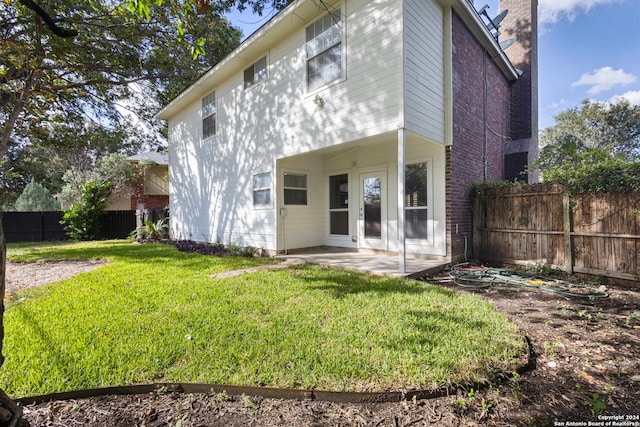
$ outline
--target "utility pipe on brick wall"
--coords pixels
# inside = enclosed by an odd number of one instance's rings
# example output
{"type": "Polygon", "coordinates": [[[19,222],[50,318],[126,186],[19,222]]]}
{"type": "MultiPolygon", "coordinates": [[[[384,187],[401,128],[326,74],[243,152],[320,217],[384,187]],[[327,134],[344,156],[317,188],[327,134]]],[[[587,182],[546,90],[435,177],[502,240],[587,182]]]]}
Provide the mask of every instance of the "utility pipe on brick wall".
{"type": "Polygon", "coordinates": [[[487,152],[488,146],[487,119],[487,68],[486,63],[487,53],[487,49],[484,49],[483,54],[483,181],[486,181],[488,176],[487,152]]]}

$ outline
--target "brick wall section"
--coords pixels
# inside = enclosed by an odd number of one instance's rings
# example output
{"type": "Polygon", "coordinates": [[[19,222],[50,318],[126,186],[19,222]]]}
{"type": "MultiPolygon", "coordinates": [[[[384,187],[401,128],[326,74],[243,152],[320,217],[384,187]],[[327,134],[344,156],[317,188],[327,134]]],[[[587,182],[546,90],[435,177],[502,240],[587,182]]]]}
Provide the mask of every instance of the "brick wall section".
{"type": "MultiPolygon", "coordinates": [[[[500,10],[510,10],[501,25],[501,40],[515,38],[516,42],[504,52],[515,67],[523,72],[519,79],[511,86],[511,119],[510,130],[513,142],[507,149],[511,152],[524,151],[528,152],[528,164],[530,165],[538,159],[539,150],[538,143],[538,67],[537,18],[538,0],[500,0],[500,10]]],[[[539,181],[539,171],[529,171],[528,178],[530,183],[539,181]]]]}
{"type": "Polygon", "coordinates": [[[151,209],[168,206],[169,204],[169,195],[145,195],[137,198],[133,196],[131,199],[131,209],[136,211],[138,203],[143,203],[146,210],[147,209],[151,209]]]}
{"type": "Polygon", "coordinates": [[[503,176],[504,160],[504,144],[509,131],[509,115],[510,85],[508,81],[478,43],[457,15],[453,13],[452,21],[453,69],[453,143],[447,154],[447,219],[448,253],[455,259],[460,259],[464,255],[465,235],[471,248],[472,218],[469,187],[472,183],[483,181],[484,177],[483,154],[485,135],[483,124],[485,113],[488,126],[486,134],[487,144],[487,157],[486,180],[501,180],[503,176]],[[486,75],[487,92],[486,111],[484,105],[484,79],[486,75]]]}
{"type": "Polygon", "coordinates": [[[505,52],[512,64],[524,72],[511,88],[511,129],[512,139],[516,140],[534,137],[534,119],[537,119],[537,111],[533,111],[537,103],[537,46],[532,37],[532,33],[537,27],[536,17],[537,1],[509,0],[500,0],[500,10],[510,10],[501,25],[501,40],[515,38],[516,42],[510,47],[505,52]]]}

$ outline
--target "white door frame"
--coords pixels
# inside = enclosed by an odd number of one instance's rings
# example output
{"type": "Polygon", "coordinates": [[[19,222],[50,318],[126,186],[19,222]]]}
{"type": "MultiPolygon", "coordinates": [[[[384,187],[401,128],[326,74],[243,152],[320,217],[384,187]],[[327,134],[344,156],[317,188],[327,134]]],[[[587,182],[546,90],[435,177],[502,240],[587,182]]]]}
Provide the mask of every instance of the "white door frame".
{"type": "Polygon", "coordinates": [[[358,215],[358,247],[361,248],[388,251],[388,226],[387,215],[388,205],[387,182],[387,171],[385,167],[380,169],[367,172],[362,172],[358,174],[359,190],[358,215]],[[365,194],[371,203],[371,197],[379,197],[379,212],[373,212],[365,209],[365,194]],[[365,217],[372,214],[375,216],[379,214],[379,226],[376,226],[375,221],[369,227],[365,227],[365,217]],[[365,180],[374,185],[377,178],[379,187],[374,186],[365,186],[365,180]]]}

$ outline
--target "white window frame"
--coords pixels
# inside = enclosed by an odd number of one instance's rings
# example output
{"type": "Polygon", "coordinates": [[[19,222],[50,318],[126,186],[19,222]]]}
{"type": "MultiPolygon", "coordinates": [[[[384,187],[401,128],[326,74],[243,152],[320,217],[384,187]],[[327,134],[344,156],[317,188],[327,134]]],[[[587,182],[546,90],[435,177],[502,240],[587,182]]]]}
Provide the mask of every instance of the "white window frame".
{"type": "Polygon", "coordinates": [[[273,183],[271,170],[266,172],[259,173],[252,175],[252,203],[254,208],[258,209],[271,208],[273,205],[273,188],[272,190],[273,183]],[[268,191],[269,197],[268,202],[264,203],[256,203],[256,193],[256,192],[260,191],[268,191]],[[260,186],[256,184],[256,179],[260,179],[261,176],[268,176],[268,184],[260,186]]]}
{"type": "Polygon", "coordinates": [[[283,205],[288,206],[308,206],[309,199],[308,194],[309,181],[308,180],[308,175],[306,172],[292,171],[283,171],[283,205]],[[304,190],[306,194],[306,199],[305,203],[287,203],[286,198],[286,194],[287,190],[292,190],[299,191],[304,190]],[[305,176],[305,187],[299,187],[287,186],[285,182],[285,175],[300,176],[305,176]]]}
{"type": "Polygon", "coordinates": [[[328,230],[330,238],[350,238],[351,234],[351,205],[352,193],[351,184],[352,186],[351,174],[347,171],[342,171],[344,172],[330,173],[327,177],[329,182],[328,201],[328,230]],[[346,190],[347,194],[347,207],[332,208],[331,205],[331,185],[330,187],[331,177],[337,176],[341,176],[346,174],[347,180],[347,186],[346,190]],[[347,234],[335,234],[331,233],[331,212],[347,212],[347,234]]]}
{"type": "Polygon", "coordinates": [[[217,133],[217,120],[216,91],[212,91],[202,99],[202,139],[208,139],[214,137],[217,133]],[[206,124],[206,120],[213,118],[213,132],[205,134],[206,124]]]}
{"type": "Polygon", "coordinates": [[[243,74],[244,84],[244,89],[246,90],[251,88],[268,78],[268,59],[266,55],[261,58],[250,66],[245,69],[243,74]],[[264,60],[264,68],[256,69],[256,66],[259,66],[264,60]],[[248,80],[247,76],[250,76],[250,80],[248,80]]]}
{"type": "MultiPolygon", "coordinates": [[[[425,210],[427,213],[427,234],[426,238],[412,238],[406,237],[407,241],[416,242],[431,242],[433,238],[433,231],[432,226],[428,223],[431,221],[433,212],[432,209],[432,191],[431,187],[433,179],[432,176],[432,159],[423,159],[409,162],[406,163],[405,168],[405,181],[406,179],[406,167],[419,164],[425,164],[427,169],[426,179],[427,179],[426,187],[427,195],[426,193],[427,200],[425,206],[408,206],[407,204],[406,195],[403,196],[403,203],[405,211],[418,210],[425,210]]],[[[406,212],[405,217],[406,219],[406,212]]]]}
{"type": "Polygon", "coordinates": [[[345,28],[345,20],[342,11],[345,8],[341,4],[340,6],[324,15],[305,28],[305,69],[307,92],[310,94],[322,89],[329,85],[345,80],[345,37],[346,33],[345,28]],[[324,81],[319,85],[312,87],[310,84],[310,62],[317,59],[326,54],[332,49],[337,48],[340,53],[340,60],[339,75],[330,80],[324,81]],[[312,31],[318,25],[322,25],[322,21],[339,19],[340,21],[331,28],[338,28],[340,32],[340,36],[339,40],[318,48],[313,45],[323,42],[318,35],[323,34],[330,39],[329,29],[315,35],[312,39],[308,40],[310,30],[312,31]],[[312,42],[317,41],[317,43],[312,42]]]}

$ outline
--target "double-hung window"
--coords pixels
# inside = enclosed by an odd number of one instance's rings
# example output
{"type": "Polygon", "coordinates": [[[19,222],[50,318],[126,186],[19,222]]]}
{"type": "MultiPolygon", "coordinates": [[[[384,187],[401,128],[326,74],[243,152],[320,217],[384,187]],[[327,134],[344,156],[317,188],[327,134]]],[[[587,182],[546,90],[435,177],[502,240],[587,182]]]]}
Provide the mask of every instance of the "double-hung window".
{"type": "Polygon", "coordinates": [[[267,207],[271,206],[271,173],[269,172],[253,175],[253,203],[254,207],[267,207]]]}
{"type": "Polygon", "coordinates": [[[428,231],[428,205],[427,201],[428,195],[428,186],[427,163],[418,163],[406,165],[405,174],[405,230],[407,239],[415,239],[426,240],[429,238],[428,231]]]}
{"type": "Polygon", "coordinates": [[[308,90],[311,91],[329,83],[342,77],[342,41],[343,33],[341,13],[341,9],[336,9],[321,18],[306,28],[307,79],[308,90]]]}
{"type": "Polygon", "coordinates": [[[307,205],[307,174],[288,173],[284,173],[284,205],[307,205]]]}
{"type": "Polygon", "coordinates": [[[266,56],[261,59],[244,70],[244,88],[246,89],[267,78],[267,61],[266,56]]]}
{"type": "Polygon", "coordinates": [[[215,91],[214,91],[202,99],[202,131],[203,139],[205,139],[215,135],[216,133],[216,104],[215,91]]]}

